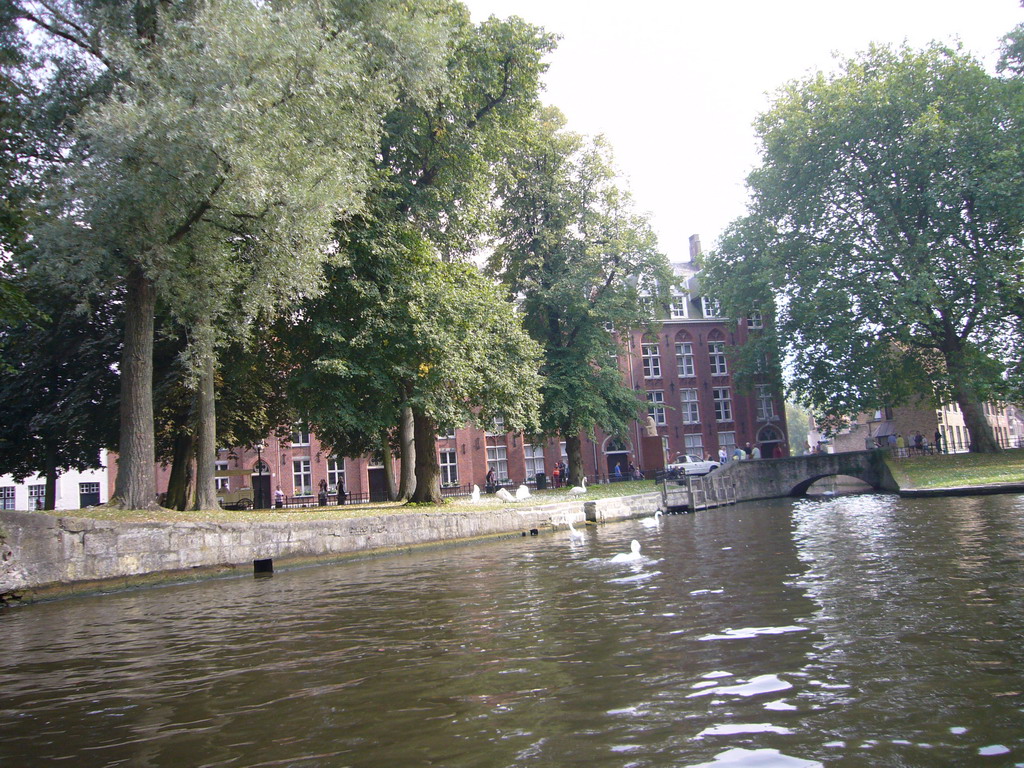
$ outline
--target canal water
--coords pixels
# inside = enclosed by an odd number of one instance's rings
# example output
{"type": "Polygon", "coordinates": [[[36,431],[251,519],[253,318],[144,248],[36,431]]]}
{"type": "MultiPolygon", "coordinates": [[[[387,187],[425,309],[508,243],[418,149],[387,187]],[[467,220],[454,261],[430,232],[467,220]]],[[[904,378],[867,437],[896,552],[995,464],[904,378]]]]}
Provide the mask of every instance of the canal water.
{"type": "Polygon", "coordinates": [[[1024,496],[913,500],[871,495],[820,500],[764,502],[665,518],[655,528],[633,521],[590,529],[580,542],[565,532],[330,566],[280,571],[271,578],[236,578],[31,605],[0,613],[0,766],[408,767],[658,766],[1024,766],[1024,496]],[[615,562],[635,538],[641,545],[640,558],[615,562]]]}

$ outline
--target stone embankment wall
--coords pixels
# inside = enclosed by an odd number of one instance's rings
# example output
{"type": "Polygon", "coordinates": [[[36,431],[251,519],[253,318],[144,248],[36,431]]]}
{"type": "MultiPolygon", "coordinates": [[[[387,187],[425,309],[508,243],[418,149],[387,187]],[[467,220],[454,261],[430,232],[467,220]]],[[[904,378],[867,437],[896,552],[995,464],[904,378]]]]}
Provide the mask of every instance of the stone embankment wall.
{"type": "Polygon", "coordinates": [[[499,510],[416,512],[346,519],[244,523],[130,523],[16,512],[0,512],[0,601],[40,598],[48,595],[181,578],[214,570],[251,568],[254,560],[272,558],[275,564],[337,559],[357,555],[401,551],[416,547],[554,530],[587,521],[600,523],[652,514],[660,506],[661,494],[653,493],[626,497],[535,506],[517,506],[499,510]]]}

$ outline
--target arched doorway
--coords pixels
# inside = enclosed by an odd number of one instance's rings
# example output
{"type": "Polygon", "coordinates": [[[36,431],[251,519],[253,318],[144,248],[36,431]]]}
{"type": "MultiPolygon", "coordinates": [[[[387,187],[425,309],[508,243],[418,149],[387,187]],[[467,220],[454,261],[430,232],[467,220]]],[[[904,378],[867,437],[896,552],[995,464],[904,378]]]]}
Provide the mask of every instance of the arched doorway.
{"type": "Polygon", "coordinates": [[[604,452],[606,456],[607,475],[611,480],[628,479],[628,468],[630,461],[630,450],[628,444],[620,438],[611,438],[606,441],[604,452]],[[616,466],[620,471],[616,474],[616,466]]]}
{"type": "Polygon", "coordinates": [[[760,446],[762,458],[782,458],[785,454],[785,450],[784,437],[780,430],[773,426],[768,425],[762,428],[758,433],[757,442],[760,446]]]}

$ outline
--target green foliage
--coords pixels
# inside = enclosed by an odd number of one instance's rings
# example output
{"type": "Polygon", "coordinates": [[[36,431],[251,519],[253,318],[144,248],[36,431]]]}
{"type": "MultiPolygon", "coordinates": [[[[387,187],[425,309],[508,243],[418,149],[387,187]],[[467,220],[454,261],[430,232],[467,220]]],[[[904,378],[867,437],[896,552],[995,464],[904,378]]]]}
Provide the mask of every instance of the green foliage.
{"type": "Polygon", "coordinates": [[[510,429],[532,431],[536,428],[539,352],[525,333],[518,313],[473,266],[440,262],[417,235],[368,226],[366,230],[347,229],[343,247],[350,260],[332,275],[332,290],[308,304],[293,332],[296,354],[292,390],[297,406],[321,438],[341,453],[358,453],[368,450],[381,432],[397,426],[401,407],[410,406],[443,425],[458,425],[478,419],[485,422],[501,414],[510,429]]]}
{"type": "MultiPolygon", "coordinates": [[[[922,51],[876,47],[846,62],[838,75],[816,75],[781,88],[773,107],[757,122],[763,149],[763,164],[748,178],[753,200],[750,213],[733,225],[717,253],[706,260],[706,279],[728,313],[742,315],[753,306],[765,307],[774,316],[777,339],[787,350],[792,389],[797,398],[825,414],[843,415],[906,401],[912,395],[963,403],[1006,397],[1007,352],[1021,339],[1012,319],[1020,309],[1022,223],[1024,219],[1024,156],[1019,83],[995,79],[968,55],[935,45],[922,51]]],[[[984,442],[985,424],[971,424],[971,432],[984,442]]]]}
{"type": "Polygon", "coordinates": [[[78,311],[73,297],[52,285],[19,285],[37,311],[32,321],[24,320],[0,326],[0,357],[6,364],[0,368],[0,410],[4,415],[0,423],[0,474],[11,474],[19,480],[36,472],[94,469],[100,467],[100,451],[116,444],[117,377],[114,368],[119,351],[120,332],[117,295],[105,295],[91,314],[78,311]]]}
{"type": "Polygon", "coordinates": [[[499,180],[499,237],[490,262],[492,272],[499,275],[510,295],[521,297],[528,332],[544,348],[544,379],[541,427],[544,434],[570,437],[599,427],[611,433],[623,433],[643,405],[623,382],[617,364],[617,337],[606,328],[630,329],[642,325],[650,318],[640,299],[642,291],[652,293],[657,303],[665,303],[672,280],[671,271],[645,218],[633,212],[630,199],[618,183],[608,148],[600,140],[586,146],[581,138],[562,130],[562,116],[550,111],[536,121],[508,159],[499,180]]]}

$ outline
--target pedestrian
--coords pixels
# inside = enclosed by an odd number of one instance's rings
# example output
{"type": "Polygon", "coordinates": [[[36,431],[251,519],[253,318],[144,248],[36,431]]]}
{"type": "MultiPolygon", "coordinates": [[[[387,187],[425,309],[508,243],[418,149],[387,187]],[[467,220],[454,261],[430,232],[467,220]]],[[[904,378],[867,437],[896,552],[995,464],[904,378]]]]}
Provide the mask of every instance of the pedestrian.
{"type": "Polygon", "coordinates": [[[485,480],[486,487],[488,493],[495,493],[495,484],[496,474],[493,467],[488,469],[485,480]]]}
{"type": "Polygon", "coordinates": [[[745,454],[744,458],[748,459],[751,458],[751,445],[748,441],[745,445],[745,454]]]}
{"type": "Polygon", "coordinates": [[[616,463],[614,469],[614,475],[616,480],[622,480],[623,475],[620,463],[616,463]]]}
{"type": "Polygon", "coordinates": [[[557,462],[553,469],[552,473],[553,487],[557,489],[560,488],[560,481],[561,477],[560,468],[557,462]]]}
{"type": "Polygon", "coordinates": [[[898,433],[896,437],[897,456],[901,457],[905,456],[905,451],[906,443],[902,433],[898,433]]]}
{"type": "Polygon", "coordinates": [[[279,509],[283,507],[285,496],[280,486],[277,486],[275,493],[275,506],[279,509]]]}
{"type": "Polygon", "coordinates": [[[723,464],[728,462],[728,454],[724,446],[719,448],[718,454],[718,458],[719,462],[723,464]]]}
{"type": "Polygon", "coordinates": [[[344,505],[346,501],[347,494],[345,489],[344,482],[343,478],[339,478],[337,488],[337,505],[344,505]]]}
{"type": "Polygon", "coordinates": [[[634,464],[631,461],[628,466],[628,472],[631,479],[635,480],[642,479],[642,475],[638,472],[634,464]]]}
{"type": "Polygon", "coordinates": [[[935,449],[937,453],[942,453],[942,440],[943,436],[940,430],[936,429],[934,436],[935,449]]]}
{"type": "Polygon", "coordinates": [[[755,460],[761,459],[761,451],[759,446],[756,444],[752,447],[751,458],[755,460]]]}
{"type": "Polygon", "coordinates": [[[321,478],[318,485],[318,502],[319,506],[326,506],[328,499],[328,485],[325,479],[321,478]]]}
{"type": "Polygon", "coordinates": [[[916,431],[914,437],[914,441],[915,447],[919,452],[923,450],[923,436],[920,431],[916,431]]]}
{"type": "Polygon", "coordinates": [[[734,450],[733,455],[733,461],[742,461],[746,456],[745,452],[741,447],[737,446],[734,450]]]}

